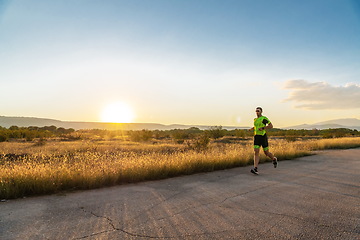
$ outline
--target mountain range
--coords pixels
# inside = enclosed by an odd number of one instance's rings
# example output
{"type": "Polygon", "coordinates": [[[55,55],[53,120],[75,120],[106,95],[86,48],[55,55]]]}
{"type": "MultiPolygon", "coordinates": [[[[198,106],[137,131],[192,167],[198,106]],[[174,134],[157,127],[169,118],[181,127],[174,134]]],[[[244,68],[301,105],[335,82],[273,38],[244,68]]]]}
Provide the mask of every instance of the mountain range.
{"type": "Polygon", "coordinates": [[[310,124],[305,124],[287,127],[283,129],[307,129],[305,130],[317,129],[322,130],[320,129],[339,128],[346,128],[360,130],[360,120],[355,118],[346,118],[342,119],[338,119],[320,122],[309,125],[310,124]]]}
{"type": "MultiPolygon", "coordinates": [[[[0,116],[0,126],[3,127],[8,128],[11,126],[25,127],[34,126],[42,127],[45,126],[52,126],[67,128],[72,128],[76,130],[83,129],[96,129],[119,130],[140,130],[144,129],[151,130],[160,130],[183,129],[187,129],[192,127],[196,127],[202,130],[208,129],[212,126],[200,125],[187,125],[175,124],[167,125],[155,123],[113,123],[91,122],[81,122],[63,121],[51,119],[30,117],[16,117],[0,116]]],[[[313,124],[305,124],[293,126],[286,127],[282,129],[305,129],[309,130],[314,129],[343,128],[355,129],[360,130],[360,119],[352,118],[347,118],[345,119],[338,119],[315,123],[313,124]]],[[[223,128],[228,130],[239,129],[247,129],[250,127],[228,126],[222,126],[223,128]]]]}
{"type": "MultiPolygon", "coordinates": [[[[29,117],[16,117],[0,116],[0,126],[3,127],[8,128],[12,126],[25,127],[35,126],[39,127],[48,126],[52,126],[67,128],[72,128],[76,130],[83,129],[95,129],[118,130],[140,130],[144,129],[151,130],[160,130],[183,129],[187,129],[192,127],[196,127],[202,130],[208,129],[212,126],[200,125],[189,125],[175,124],[167,125],[155,123],[115,123],[93,122],[82,122],[62,121],[58,120],[41,118],[29,117]]],[[[221,126],[225,129],[229,130],[238,129],[242,129],[246,127],[226,126],[221,126]]]]}

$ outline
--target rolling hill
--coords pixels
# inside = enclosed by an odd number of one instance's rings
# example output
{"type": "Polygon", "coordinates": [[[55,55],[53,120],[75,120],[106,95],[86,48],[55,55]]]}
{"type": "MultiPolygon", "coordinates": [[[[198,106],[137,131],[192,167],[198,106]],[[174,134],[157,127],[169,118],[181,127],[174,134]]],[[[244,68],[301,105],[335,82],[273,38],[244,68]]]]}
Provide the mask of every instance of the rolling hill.
{"type": "MultiPolygon", "coordinates": [[[[140,130],[144,129],[151,130],[160,130],[183,129],[187,129],[192,127],[196,127],[202,130],[208,129],[212,126],[200,125],[187,125],[175,124],[167,125],[155,123],[113,123],[91,122],[82,122],[62,121],[58,120],[41,118],[29,117],[16,117],[0,116],[0,126],[8,128],[11,126],[25,127],[34,126],[42,127],[45,126],[52,126],[67,128],[72,128],[76,130],[83,129],[96,129],[119,130],[140,130]]],[[[286,127],[282,129],[305,129],[309,130],[314,129],[344,128],[355,129],[360,130],[360,120],[355,118],[348,118],[346,119],[338,119],[315,123],[313,124],[305,124],[294,126],[286,127]]],[[[223,128],[228,130],[239,129],[247,129],[250,127],[223,126],[223,128]]]]}
{"type": "MultiPolygon", "coordinates": [[[[3,127],[8,128],[12,126],[24,127],[35,126],[39,127],[48,126],[52,126],[67,128],[72,128],[76,130],[83,129],[96,129],[119,130],[140,130],[144,129],[151,130],[160,130],[183,129],[187,129],[192,127],[196,127],[202,130],[208,129],[212,126],[200,125],[187,125],[175,124],[167,125],[155,123],[114,123],[92,122],[80,122],[62,121],[58,120],[41,118],[29,117],[14,117],[0,116],[0,126],[3,127]]],[[[233,129],[241,129],[245,127],[223,126],[224,129],[232,130],[233,129]]]]}
{"type": "Polygon", "coordinates": [[[360,120],[355,118],[348,118],[344,119],[338,119],[320,122],[309,125],[310,124],[305,124],[287,127],[283,129],[307,129],[305,130],[317,129],[322,130],[320,129],[339,128],[346,128],[360,130],[360,120]]]}

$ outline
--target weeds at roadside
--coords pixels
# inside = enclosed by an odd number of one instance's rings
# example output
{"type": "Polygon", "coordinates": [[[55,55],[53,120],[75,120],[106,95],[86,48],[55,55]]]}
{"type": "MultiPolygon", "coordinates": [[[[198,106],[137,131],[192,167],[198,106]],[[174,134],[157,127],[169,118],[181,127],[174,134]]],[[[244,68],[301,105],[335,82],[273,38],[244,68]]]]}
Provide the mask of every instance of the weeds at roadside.
{"type": "MultiPolygon", "coordinates": [[[[211,143],[209,138],[205,135],[188,144],[177,144],[161,143],[155,144],[118,141],[103,141],[47,142],[43,144],[8,142],[0,143],[0,199],[9,199],[35,195],[56,193],[69,190],[97,188],[119,184],[166,178],[182,175],[212,171],[252,164],[253,159],[252,140],[239,144],[232,144],[216,142],[211,143]]],[[[271,151],[281,160],[291,159],[311,154],[313,150],[360,147],[360,138],[339,138],[335,139],[307,140],[303,141],[270,140],[271,151]]],[[[261,162],[268,161],[262,153],[261,162]]]]}

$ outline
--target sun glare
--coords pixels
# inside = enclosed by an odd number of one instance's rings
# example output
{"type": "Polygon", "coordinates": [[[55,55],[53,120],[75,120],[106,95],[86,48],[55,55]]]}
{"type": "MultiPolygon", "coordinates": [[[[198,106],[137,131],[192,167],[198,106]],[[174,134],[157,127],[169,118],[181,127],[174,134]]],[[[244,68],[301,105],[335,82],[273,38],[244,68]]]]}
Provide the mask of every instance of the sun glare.
{"type": "Polygon", "coordinates": [[[134,117],[133,111],[132,110],[130,106],[123,102],[117,102],[109,105],[105,107],[103,111],[101,116],[101,120],[104,122],[121,123],[129,123],[133,121],[134,117]]]}

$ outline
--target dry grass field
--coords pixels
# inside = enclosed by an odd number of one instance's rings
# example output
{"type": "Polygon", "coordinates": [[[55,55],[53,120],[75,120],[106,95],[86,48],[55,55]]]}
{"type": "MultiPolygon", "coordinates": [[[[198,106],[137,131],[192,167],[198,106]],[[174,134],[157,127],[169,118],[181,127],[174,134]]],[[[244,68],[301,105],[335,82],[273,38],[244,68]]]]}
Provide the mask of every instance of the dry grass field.
{"type": "MultiPolygon", "coordinates": [[[[90,189],[120,184],[166,178],[176,176],[249,165],[253,163],[253,152],[251,140],[234,143],[211,142],[206,149],[194,149],[185,144],[176,144],[169,142],[147,143],[139,143],[127,141],[93,141],[88,140],[71,142],[47,141],[41,144],[37,144],[26,142],[0,142],[0,199],[8,199],[36,195],[57,193],[64,191],[82,189],[90,189]]],[[[360,147],[360,137],[355,137],[344,138],[292,141],[270,139],[270,149],[281,161],[312,154],[314,150],[360,147]]],[[[263,153],[261,161],[267,161],[263,153]]]]}

